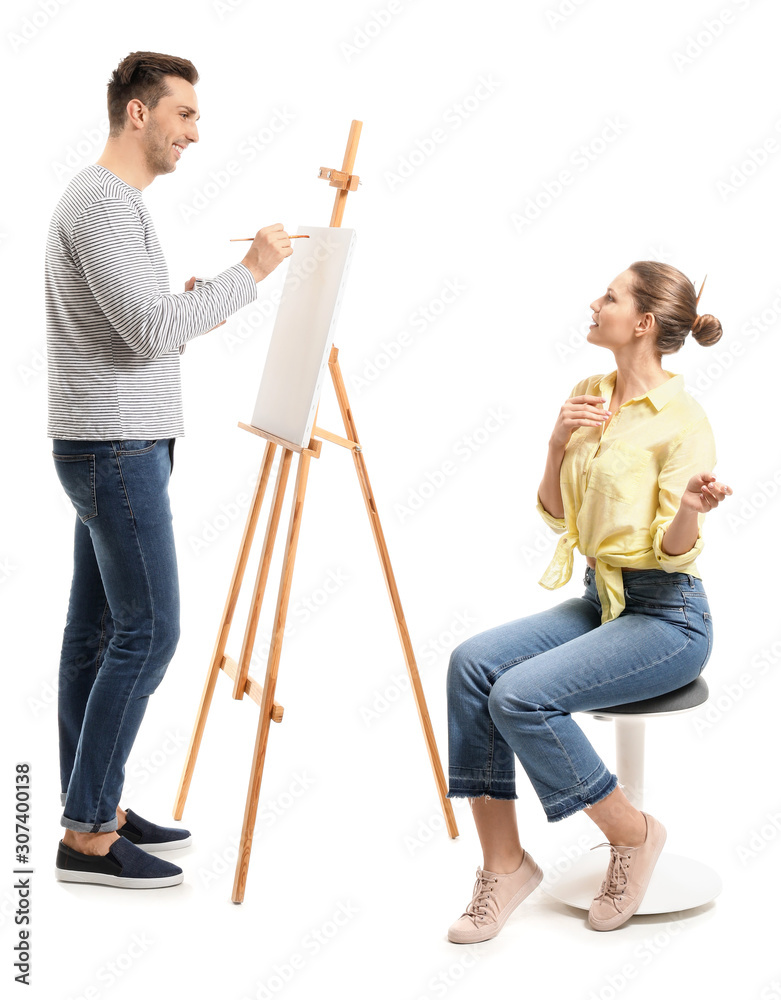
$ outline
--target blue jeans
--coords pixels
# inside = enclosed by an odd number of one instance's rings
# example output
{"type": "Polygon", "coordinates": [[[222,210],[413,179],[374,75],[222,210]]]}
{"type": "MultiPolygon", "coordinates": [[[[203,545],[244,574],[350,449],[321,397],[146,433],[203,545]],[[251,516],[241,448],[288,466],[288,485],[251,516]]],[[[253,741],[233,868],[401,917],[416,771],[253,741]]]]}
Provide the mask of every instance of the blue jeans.
{"type": "Polygon", "coordinates": [[[650,698],[684,686],[700,674],[710,656],[713,636],[710,610],[701,580],[688,574],[658,570],[624,571],[626,607],[619,617],[603,625],[593,569],[586,568],[584,594],[547,610],[482,632],[461,643],[451,654],[447,677],[449,756],[449,798],[487,796],[498,799],[516,799],[514,753],[523,765],[549,821],[560,820],[599,801],[616,788],[617,780],[598,756],[571,714],[650,698]]]}
{"type": "Polygon", "coordinates": [[[97,833],[117,829],[116,811],[124,782],[125,765],[151,694],[162,679],[179,639],[179,586],[168,486],[173,464],[173,440],[51,440],[56,473],[76,511],[73,576],[59,668],[58,713],[63,826],[78,832],[97,833]]]}

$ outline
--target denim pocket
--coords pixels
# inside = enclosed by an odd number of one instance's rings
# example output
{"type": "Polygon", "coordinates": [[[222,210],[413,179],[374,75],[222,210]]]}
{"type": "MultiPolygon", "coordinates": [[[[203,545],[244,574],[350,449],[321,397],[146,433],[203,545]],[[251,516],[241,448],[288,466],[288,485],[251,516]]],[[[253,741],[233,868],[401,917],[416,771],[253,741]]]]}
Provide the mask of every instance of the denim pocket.
{"type": "Polygon", "coordinates": [[[657,582],[646,579],[633,580],[631,575],[624,576],[624,589],[627,612],[653,615],[681,625],[688,625],[684,596],[680,585],[669,580],[661,579],[657,582]]]}
{"type": "Polygon", "coordinates": [[[147,453],[153,449],[157,443],[157,439],[153,440],[145,439],[129,439],[116,441],[118,455],[134,455],[147,453]]]}
{"type": "Polygon", "coordinates": [[[63,489],[73,505],[81,521],[85,522],[98,514],[95,484],[95,454],[73,455],[52,453],[55,463],[55,469],[63,489]]]}
{"type": "Polygon", "coordinates": [[[712,615],[708,612],[703,612],[703,622],[708,641],[707,650],[704,661],[700,670],[700,674],[710,658],[713,646],[713,626],[712,615]]]}
{"type": "Polygon", "coordinates": [[[640,482],[652,456],[651,452],[617,440],[613,445],[602,452],[592,462],[588,486],[608,497],[624,503],[632,503],[635,499],[640,482]]]}

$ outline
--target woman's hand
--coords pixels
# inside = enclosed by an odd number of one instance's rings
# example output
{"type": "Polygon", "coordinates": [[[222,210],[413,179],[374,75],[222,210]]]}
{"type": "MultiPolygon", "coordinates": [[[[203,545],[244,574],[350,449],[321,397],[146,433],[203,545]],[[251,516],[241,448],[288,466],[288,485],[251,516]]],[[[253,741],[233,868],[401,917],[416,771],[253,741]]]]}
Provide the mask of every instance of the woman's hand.
{"type": "Polygon", "coordinates": [[[710,511],[734,491],[728,486],[716,481],[716,477],[708,473],[700,473],[690,479],[680,501],[679,509],[661,541],[661,550],[670,555],[679,555],[689,551],[694,547],[699,533],[698,514],[710,511]]]}
{"type": "Polygon", "coordinates": [[[606,398],[587,395],[572,396],[562,405],[549,442],[547,461],[538,492],[538,497],[544,509],[553,516],[560,519],[565,516],[560,484],[560,471],[566,447],[574,430],[581,426],[600,426],[611,416],[610,412],[603,409],[600,405],[606,402],[606,398]]]}
{"type": "Polygon", "coordinates": [[[563,404],[553,430],[550,441],[551,445],[561,449],[565,448],[574,430],[581,426],[601,426],[612,414],[599,405],[607,402],[606,398],[587,395],[578,395],[570,398],[563,404]]]}
{"type": "Polygon", "coordinates": [[[695,475],[691,478],[681,498],[681,506],[700,513],[706,513],[714,508],[728,496],[734,492],[730,487],[717,481],[715,476],[704,473],[695,475]]]}

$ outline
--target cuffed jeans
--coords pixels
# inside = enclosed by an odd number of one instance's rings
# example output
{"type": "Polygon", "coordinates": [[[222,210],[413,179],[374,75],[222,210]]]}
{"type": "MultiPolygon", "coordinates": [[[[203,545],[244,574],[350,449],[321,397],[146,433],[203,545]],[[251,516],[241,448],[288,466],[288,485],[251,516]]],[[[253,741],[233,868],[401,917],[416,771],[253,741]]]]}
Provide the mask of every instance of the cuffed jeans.
{"type": "Polygon", "coordinates": [[[74,831],[92,833],[111,831],[117,828],[116,812],[124,781],[125,765],[146,708],[149,695],[156,689],[175,651],[179,637],[179,584],[168,489],[175,438],[155,440],[52,440],[52,452],[57,476],[75,509],[74,568],[60,660],[58,702],[59,744],[63,814],[61,825],[74,831]]]}
{"type": "Polygon", "coordinates": [[[549,821],[560,820],[599,801],[616,788],[617,780],[598,756],[571,714],[650,698],[683,687],[699,675],[710,657],[713,634],[710,610],[701,580],[688,574],[658,570],[623,572],[626,606],[620,617],[601,625],[601,608],[592,568],[585,569],[585,593],[547,610],[482,632],[460,644],[451,654],[447,677],[449,769],[449,797],[486,797],[516,800],[514,754],[522,763],[549,821]]]}

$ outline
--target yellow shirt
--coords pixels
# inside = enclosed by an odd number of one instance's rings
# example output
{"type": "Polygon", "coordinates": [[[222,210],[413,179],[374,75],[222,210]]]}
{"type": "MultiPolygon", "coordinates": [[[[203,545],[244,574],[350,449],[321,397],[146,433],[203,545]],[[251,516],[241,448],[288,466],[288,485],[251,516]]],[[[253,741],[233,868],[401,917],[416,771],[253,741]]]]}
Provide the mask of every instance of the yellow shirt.
{"type": "MultiPolygon", "coordinates": [[[[561,467],[560,480],[565,518],[555,518],[543,508],[538,495],[537,509],[551,529],[562,534],[552,560],[539,583],[550,590],[563,586],[571,578],[574,548],[596,560],[595,580],[602,607],[602,623],[619,617],[625,606],[621,567],[682,572],[700,578],[694,561],[704,547],[701,532],[705,514],[698,515],[698,539],[688,552],[671,556],[662,551],[662,539],[679,508],[680,498],[693,474],[712,472],[716,459],[713,432],[701,405],[685,391],[683,376],[670,373],[670,379],[648,392],[627,401],[612,416],[607,426],[576,428],[567,445],[561,467]]],[[[616,372],[588,377],[575,386],[570,396],[585,394],[605,397],[609,403],[616,379],[616,372]]]]}

